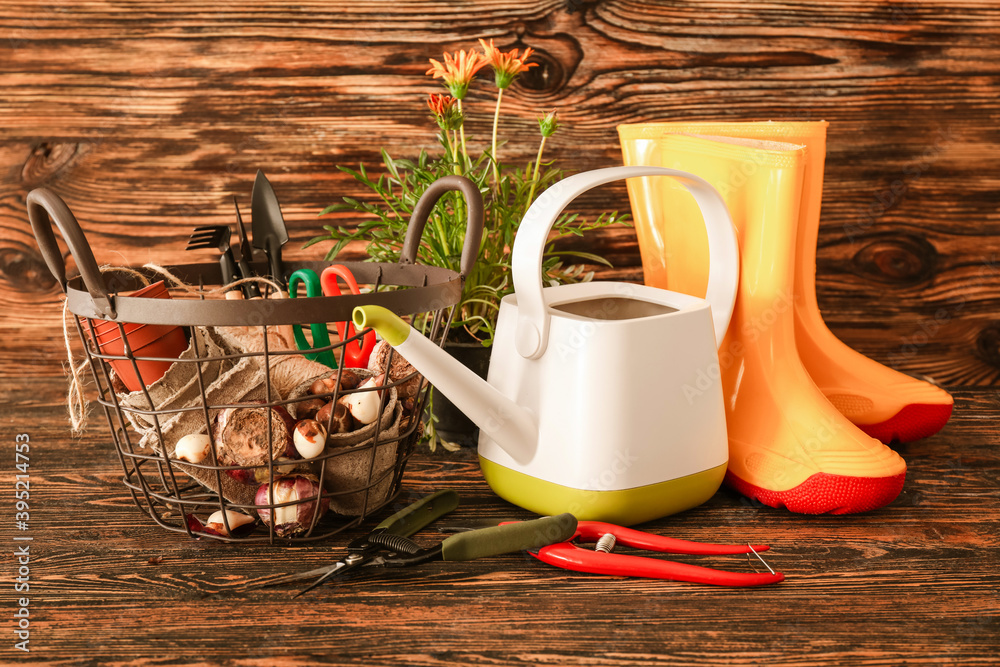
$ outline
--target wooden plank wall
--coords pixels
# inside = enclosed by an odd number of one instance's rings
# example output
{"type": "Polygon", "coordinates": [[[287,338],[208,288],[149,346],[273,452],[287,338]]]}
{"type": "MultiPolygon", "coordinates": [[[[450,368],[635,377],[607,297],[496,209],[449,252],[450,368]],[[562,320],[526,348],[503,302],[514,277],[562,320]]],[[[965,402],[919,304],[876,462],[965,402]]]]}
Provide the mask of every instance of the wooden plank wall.
{"type": "MultiPolygon", "coordinates": [[[[535,150],[537,114],[557,108],[564,124],[548,154],[573,171],[620,164],[616,124],[661,119],[825,119],[831,122],[818,267],[819,301],[834,331],[856,349],[907,371],[930,374],[948,386],[987,387],[1000,377],[1000,212],[1000,149],[1000,11],[994,3],[937,1],[788,3],[510,0],[446,2],[259,3],[9,1],[0,5],[0,326],[9,343],[0,350],[4,380],[27,374],[58,375],[61,355],[60,297],[27,228],[24,201],[27,191],[43,184],[62,194],[78,216],[101,263],[189,262],[182,249],[192,225],[231,222],[231,194],[247,204],[255,169],[267,171],[282,201],[292,234],[288,257],[317,259],[323,251],[300,246],[320,230],[319,209],[345,195],[364,195],[335,165],[377,164],[380,146],[399,156],[436,148],[424,97],[440,88],[424,74],[428,58],[490,38],[503,47],[532,47],[541,65],[510,89],[502,129],[511,140],[504,155],[528,160],[535,150]]],[[[602,275],[642,280],[633,230],[622,228],[591,236],[583,244],[607,253],[617,268],[602,275]]],[[[490,87],[483,82],[469,96],[471,142],[484,142],[491,118],[490,87]]],[[[583,212],[629,207],[623,188],[610,187],[580,203],[583,212]]]]}

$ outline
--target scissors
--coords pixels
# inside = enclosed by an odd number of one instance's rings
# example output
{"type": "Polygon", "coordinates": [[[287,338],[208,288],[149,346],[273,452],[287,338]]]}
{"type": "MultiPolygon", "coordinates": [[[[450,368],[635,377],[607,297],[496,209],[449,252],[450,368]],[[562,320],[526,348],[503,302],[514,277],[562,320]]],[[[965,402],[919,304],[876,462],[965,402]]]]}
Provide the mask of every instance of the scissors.
{"type": "MultiPolygon", "coordinates": [[[[356,338],[357,332],[353,324],[348,322],[339,322],[335,324],[340,341],[347,341],[345,349],[345,367],[366,368],[372,351],[376,343],[376,336],[374,330],[370,330],[359,340],[348,340],[356,338]]],[[[354,276],[346,266],[340,265],[331,265],[324,270],[320,277],[322,292],[324,296],[338,296],[342,294],[338,281],[338,277],[344,280],[352,294],[359,294],[360,290],[354,276]]]]}
{"type": "MultiPolygon", "coordinates": [[[[652,578],[736,587],[760,586],[777,583],[784,580],[784,574],[773,570],[758,553],[769,549],[768,545],[730,545],[701,543],[661,536],[603,522],[583,520],[578,522],[575,532],[565,540],[529,550],[532,556],[551,565],[579,572],[619,576],[652,578]],[[616,543],[654,552],[697,555],[749,554],[753,553],[766,568],[768,572],[733,572],[666,560],[626,554],[613,553],[616,543]],[[593,549],[582,548],[573,542],[597,543],[593,549]]],[[[507,525],[517,522],[501,521],[486,521],[464,526],[446,526],[439,529],[443,532],[461,532],[485,525],[507,525]]]]}
{"type": "MultiPolygon", "coordinates": [[[[291,298],[297,298],[298,294],[297,286],[300,282],[305,284],[307,297],[321,296],[338,296],[342,294],[338,279],[343,279],[352,294],[359,294],[360,290],[354,277],[348,268],[342,265],[331,265],[325,269],[320,276],[310,269],[298,269],[289,277],[289,291],[291,298]]],[[[346,367],[367,367],[368,361],[376,342],[375,331],[369,331],[359,340],[348,341],[345,345],[344,358],[346,367]]],[[[310,328],[312,339],[312,345],[307,341],[301,325],[293,325],[293,333],[297,347],[301,350],[329,347],[331,345],[326,323],[311,323],[310,328]]],[[[305,352],[304,357],[334,368],[338,366],[332,350],[328,349],[315,352],[305,352]]],[[[339,322],[335,325],[341,341],[357,336],[354,326],[345,322],[339,322]]]]}
{"type": "Polygon", "coordinates": [[[366,536],[356,539],[349,544],[347,556],[333,564],[305,572],[285,576],[249,587],[267,587],[316,578],[310,585],[295,596],[301,595],[332,577],[359,567],[403,567],[436,560],[451,561],[466,561],[528,549],[533,549],[571,538],[577,525],[576,519],[570,513],[500,526],[495,524],[479,530],[462,531],[431,547],[423,548],[408,538],[434,521],[455,509],[459,503],[459,497],[454,490],[444,490],[426,496],[385,520],[366,536]]]}
{"type": "MultiPolygon", "coordinates": [[[[309,325],[312,337],[312,345],[307,341],[301,325],[293,325],[293,334],[298,350],[306,350],[316,348],[325,348],[331,346],[326,323],[313,323],[309,325]]],[[[306,290],[306,297],[314,297],[322,295],[320,280],[316,273],[310,269],[298,269],[290,276],[288,284],[289,293],[291,298],[298,298],[298,292],[297,287],[300,282],[305,284],[306,290]]],[[[314,352],[303,352],[304,356],[308,359],[320,362],[329,367],[336,369],[337,365],[331,348],[314,352]]]]}

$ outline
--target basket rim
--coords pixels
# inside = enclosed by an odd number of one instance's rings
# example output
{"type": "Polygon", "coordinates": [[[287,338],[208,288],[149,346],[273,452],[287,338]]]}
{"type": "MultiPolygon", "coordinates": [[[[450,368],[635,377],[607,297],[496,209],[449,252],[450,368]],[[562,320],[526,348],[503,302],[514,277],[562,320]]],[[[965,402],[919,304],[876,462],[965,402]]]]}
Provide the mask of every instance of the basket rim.
{"type": "MultiPolygon", "coordinates": [[[[349,321],[355,306],[374,304],[383,306],[399,315],[433,312],[459,303],[464,282],[459,272],[447,268],[410,264],[396,264],[357,261],[337,262],[349,268],[360,283],[385,287],[405,287],[409,289],[304,298],[241,300],[211,299],[155,299],[126,297],[116,291],[109,296],[117,316],[109,318],[98,306],[84,284],[80,275],[66,281],[67,308],[77,316],[114,322],[180,326],[247,326],[308,324],[319,321],[349,321]]],[[[218,265],[205,263],[167,266],[166,270],[189,285],[221,285],[221,272],[218,265]]],[[[284,262],[288,272],[304,268],[319,272],[334,262],[284,262]]],[[[122,274],[113,281],[122,292],[143,287],[140,279],[122,274]]],[[[134,269],[152,279],[163,279],[161,275],[149,269],[134,269]]]]}

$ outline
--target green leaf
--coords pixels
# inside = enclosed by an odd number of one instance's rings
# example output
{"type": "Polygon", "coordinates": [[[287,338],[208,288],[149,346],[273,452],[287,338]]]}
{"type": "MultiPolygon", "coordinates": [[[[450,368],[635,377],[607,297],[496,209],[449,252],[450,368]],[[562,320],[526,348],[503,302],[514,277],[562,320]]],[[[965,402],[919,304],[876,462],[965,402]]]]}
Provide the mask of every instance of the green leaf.
{"type": "Polygon", "coordinates": [[[303,246],[303,248],[307,248],[312,246],[320,242],[332,240],[328,234],[327,236],[318,236],[311,239],[306,242],[303,246]]]}

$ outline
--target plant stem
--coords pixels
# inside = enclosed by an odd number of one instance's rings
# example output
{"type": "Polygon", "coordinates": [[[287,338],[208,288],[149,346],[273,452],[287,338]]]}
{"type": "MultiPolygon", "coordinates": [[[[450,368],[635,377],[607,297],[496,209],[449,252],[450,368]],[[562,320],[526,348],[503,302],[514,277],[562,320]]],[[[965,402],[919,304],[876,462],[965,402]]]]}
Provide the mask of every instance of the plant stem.
{"type": "Polygon", "coordinates": [[[445,156],[452,159],[453,153],[452,143],[450,135],[447,129],[442,128],[441,138],[441,142],[443,147],[445,151],[445,156]]]}
{"type": "Polygon", "coordinates": [[[459,127],[459,131],[460,133],[462,154],[464,158],[463,167],[463,172],[467,168],[468,162],[468,155],[466,146],[466,142],[464,130],[464,112],[462,102],[459,98],[457,102],[459,111],[463,118],[462,123],[459,127]]]}
{"type": "Polygon", "coordinates": [[[532,181],[527,200],[526,201],[526,210],[529,208],[533,200],[535,191],[538,181],[540,165],[546,140],[546,136],[542,136],[536,158],[533,175],[532,176],[532,181]]]}
{"type": "Polygon", "coordinates": [[[498,188],[500,179],[499,173],[498,162],[497,143],[498,125],[503,89],[498,87],[496,104],[493,122],[492,135],[492,159],[494,180],[498,188]]]}
{"type": "Polygon", "coordinates": [[[453,162],[453,171],[455,175],[461,175],[461,169],[459,164],[458,145],[458,141],[457,132],[453,131],[451,135],[448,130],[444,130],[444,134],[446,143],[446,154],[453,162]]]}

